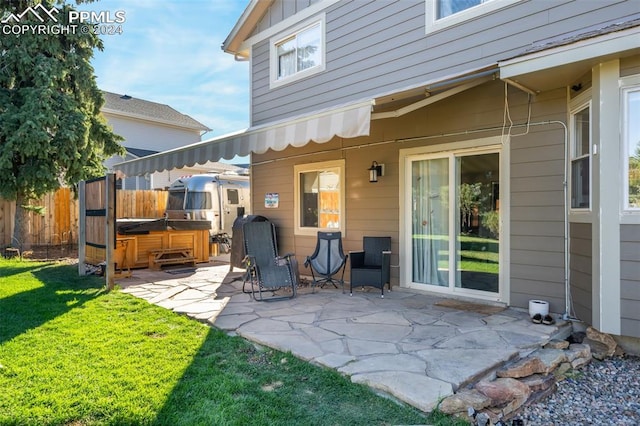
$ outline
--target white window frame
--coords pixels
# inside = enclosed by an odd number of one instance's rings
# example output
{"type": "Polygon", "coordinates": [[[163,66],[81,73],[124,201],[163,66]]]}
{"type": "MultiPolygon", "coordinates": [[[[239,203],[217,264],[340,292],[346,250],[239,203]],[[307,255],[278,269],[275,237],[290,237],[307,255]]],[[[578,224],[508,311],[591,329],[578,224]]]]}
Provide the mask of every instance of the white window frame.
{"type": "Polygon", "coordinates": [[[345,221],[346,217],[345,212],[345,160],[328,161],[315,163],[295,165],[294,168],[294,214],[295,234],[299,235],[316,236],[318,231],[324,231],[329,232],[334,231],[341,231],[345,236],[345,221]],[[300,215],[301,204],[300,193],[300,175],[303,173],[312,172],[327,171],[328,170],[336,170],[339,174],[339,227],[335,228],[307,227],[301,226],[300,215]]]}
{"type": "MultiPolygon", "coordinates": [[[[499,293],[495,294],[460,289],[454,285],[440,288],[435,286],[427,290],[436,293],[440,292],[452,294],[451,289],[460,294],[473,298],[503,302],[508,304],[510,300],[510,282],[508,278],[510,274],[510,222],[510,170],[511,166],[510,151],[510,138],[503,138],[499,136],[495,136],[465,141],[401,149],[399,153],[400,181],[400,276],[400,287],[412,288],[425,290],[424,285],[413,285],[411,277],[412,266],[411,264],[412,236],[411,222],[407,218],[407,212],[411,211],[411,180],[410,165],[417,155],[429,157],[442,153],[449,155],[490,153],[495,152],[500,154],[500,209],[501,221],[499,241],[500,246],[499,261],[499,293]]],[[[455,170],[450,167],[450,184],[455,181],[455,170]]],[[[455,205],[455,191],[450,191],[451,205],[455,205]]],[[[456,209],[451,209],[450,221],[456,221],[453,213],[456,209]]],[[[456,249],[450,247],[451,253],[456,249]]],[[[451,239],[450,244],[456,244],[451,239]]]]}
{"type": "Polygon", "coordinates": [[[640,219],[640,207],[629,207],[629,158],[627,154],[631,142],[629,139],[629,128],[631,121],[629,114],[629,93],[640,93],[640,76],[633,76],[621,79],[621,108],[622,120],[621,124],[622,136],[622,147],[621,152],[622,168],[621,166],[623,183],[622,212],[628,218],[632,217],[640,219]]]}
{"type": "Polygon", "coordinates": [[[269,42],[270,50],[270,55],[269,59],[270,65],[270,89],[276,88],[308,77],[319,73],[325,70],[326,65],[326,48],[325,13],[321,15],[298,25],[286,33],[281,33],[271,38],[269,42]],[[278,57],[277,46],[283,42],[296,36],[300,33],[317,25],[320,27],[320,64],[319,64],[286,77],[278,78],[278,57]]]}
{"type": "Polygon", "coordinates": [[[591,96],[591,90],[587,90],[571,101],[569,113],[569,142],[568,169],[569,173],[568,180],[568,188],[569,198],[567,201],[569,204],[570,214],[576,217],[580,215],[584,216],[592,212],[593,204],[593,115],[593,110],[591,96]],[[589,207],[572,207],[573,191],[573,177],[572,166],[574,161],[585,158],[586,156],[589,160],[589,207]],[[576,114],[587,108],[589,108],[589,149],[588,153],[577,157],[574,154],[576,150],[575,118],[576,114]]]}
{"type": "Polygon", "coordinates": [[[521,0],[485,0],[480,4],[440,19],[437,18],[437,0],[425,0],[426,33],[435,32],[461,23],[498,10],[513,4],[521,0]]]}

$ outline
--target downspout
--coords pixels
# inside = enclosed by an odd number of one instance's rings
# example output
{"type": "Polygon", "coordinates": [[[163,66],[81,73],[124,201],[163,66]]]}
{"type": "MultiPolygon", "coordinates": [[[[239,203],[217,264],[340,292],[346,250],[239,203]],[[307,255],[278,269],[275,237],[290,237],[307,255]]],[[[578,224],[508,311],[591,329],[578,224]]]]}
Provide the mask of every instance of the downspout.
{"type": "Polygon", "coordinates": [[[565,288],[565,311],[562,318],[564,320],[572,319],[570,310],[571,310],[570,276],[570,249],[569,226],[569,211],[568,188],[568,167],[569,169],[568,160],[569,151],[568,134],[568,130],[567,125],[563,122],[558,120],[549,121],[549,124],[558,124],[562,126],[564,131],[564,169],[563,186],[564,208],[564,258],[565,274],[564,278],[565,288]]]}

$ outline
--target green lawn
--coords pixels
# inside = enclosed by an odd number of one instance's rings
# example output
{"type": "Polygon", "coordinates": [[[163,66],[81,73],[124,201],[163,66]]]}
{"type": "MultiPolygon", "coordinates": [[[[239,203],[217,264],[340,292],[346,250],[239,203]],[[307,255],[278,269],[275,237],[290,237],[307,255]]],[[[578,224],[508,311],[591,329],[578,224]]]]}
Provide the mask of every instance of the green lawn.
{"type": "Polygon", "coordinates": [[[103,281],[96,277],[78,277],[76,267],[58,264],[12,261],[0,259],[0,425],[314,425],[457,424],[439,413],[426,418],[418,411],[377,395],[364,386],[354,384],[334,371],[314,366],[277,351],[257,347],[238,337],[232,337],[192,320],[117,291],[103,291],[103,281]]]}
{"type": "MultiPolygon", "coordinates": [[[[459,235],[460,250],[457,252],[460,257],[458,265],[458,270],[463,271],[488,273],[497,275],[499,272],[499,241],[495,239],[463,235],[459,235]]],[[[437,241],[440,245],[438,267],[442,270],[449,270],[449,263],[448,236],[440,235],[431,236],[416,234],[412,238],[419,238],[423,239],[430,238],[437,241]]]]}

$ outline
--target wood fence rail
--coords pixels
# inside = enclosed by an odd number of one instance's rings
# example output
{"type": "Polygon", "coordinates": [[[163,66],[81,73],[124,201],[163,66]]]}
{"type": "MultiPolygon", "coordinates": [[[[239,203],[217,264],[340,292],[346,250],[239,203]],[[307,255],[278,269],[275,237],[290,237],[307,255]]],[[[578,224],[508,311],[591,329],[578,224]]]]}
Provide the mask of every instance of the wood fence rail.
{"type": "MultiPolygon", "coordinates": [[[[50,193],[38,200],[31,201],[30,205],[43,207],[43,215],[33,211],[29,212],[31,240],[33,245],[62,245],[77,244],[79,206],[78,201],[69,188],[61,188],[54,193],[50,193]]],[[[116,194],[116,218],[161,218],[164,214],[168,192],[152,190],[118,190],[116,194]]],[[[20,245],[12,240],[14,225],[15,201],[9,201],[0,198],[0,246],[20,245]]]]}

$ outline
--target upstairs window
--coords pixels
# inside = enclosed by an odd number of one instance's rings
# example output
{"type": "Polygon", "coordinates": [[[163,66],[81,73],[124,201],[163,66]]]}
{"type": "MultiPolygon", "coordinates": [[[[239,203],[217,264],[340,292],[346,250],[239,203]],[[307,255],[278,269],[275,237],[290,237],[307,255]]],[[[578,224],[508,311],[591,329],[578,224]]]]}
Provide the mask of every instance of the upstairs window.
{"type": "Polygon", "coordinates": [[[437,0],[437,19],[441,19],[446,17],[489,1],[492,0],[437,0]]]}
{"type": "Polygon", "coordinates": [[[271,40],[271,87],[275,87],[316,73],[324,70],[324,20],[305,26],[291,34],[271,40]]]}
{"type": "Polygon", "coordinates": [[[591,153],[590,149],[591,145],[591,130],[590,103],[580,107],[571,114],[572,137],[571,150],[571,209],[590,209],[590,199],[591,153]]]}
{"type": "Polygon", "coordinates": [[[278,79],[286,78],[304,70],[321,65],[321,43],[320,25],[319,23],[300,32],[288,39],[276,45],[278,60],[278,79]]]}
{"type": "Polygon", "coordinates": [[[437,31],[483,15],[491,13],[521,0],[425,0],[426,4],[425,14],[426,18],[426,33],[437,31]]]}

